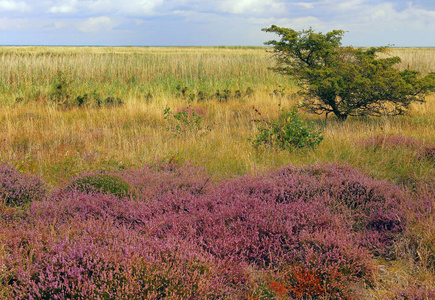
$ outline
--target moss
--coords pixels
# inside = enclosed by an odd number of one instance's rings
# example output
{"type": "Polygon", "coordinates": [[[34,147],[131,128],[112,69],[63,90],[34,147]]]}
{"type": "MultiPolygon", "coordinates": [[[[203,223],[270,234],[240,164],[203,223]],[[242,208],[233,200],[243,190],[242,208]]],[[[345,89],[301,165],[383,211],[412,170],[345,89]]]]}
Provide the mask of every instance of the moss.
{"type": "Polygon", "coordinates": [[[106,174],[91,174],[82,176],[72,181],[69,185],[67,189],[70,190],[75,190],[87,193],[99,192],[105,194],[111,194],[116,196],[120,198],[125,196],[130,193],[130,185],[126,181],[121,178],[117,176],[106,174]]]}

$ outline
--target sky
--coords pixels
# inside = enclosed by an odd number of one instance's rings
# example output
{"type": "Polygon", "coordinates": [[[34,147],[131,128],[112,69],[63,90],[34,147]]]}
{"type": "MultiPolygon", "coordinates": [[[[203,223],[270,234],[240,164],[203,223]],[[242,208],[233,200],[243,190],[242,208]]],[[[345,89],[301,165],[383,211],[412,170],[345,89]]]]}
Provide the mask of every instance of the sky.
{"type": "Polygon", "coordinates": [[[344,46],[380,46],[393,45],[399,47],[435,47],[435,0],[259,0],[16,0],[0,0],[0,45],[88,45],[111,46],[214,46],[218,45],[231,46],[261,46],[266,41],[279,38],[272,33],[261,32],[261,29],[273,25],[299,30],[312,28],[316,32],[326,32],[336,29],[347,31],[342,41],[344,46]]]}

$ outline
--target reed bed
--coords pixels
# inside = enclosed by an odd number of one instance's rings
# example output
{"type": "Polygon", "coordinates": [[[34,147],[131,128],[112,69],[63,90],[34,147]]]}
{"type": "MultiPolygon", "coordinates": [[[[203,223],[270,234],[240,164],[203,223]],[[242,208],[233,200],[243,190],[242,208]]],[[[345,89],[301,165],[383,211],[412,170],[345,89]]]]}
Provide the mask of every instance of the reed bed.
{"type": "Polygon", "coordinates": [[[50,88],[59,72],[66,74],[74,95],[96,91],[104,95],[115,96],[126,98],[143,98],[149,93],[160,96],[173,94],[177,86],[186,87],[194,91],[201,91],[209,93],[224,89],[242,90],[251,87],[266,89],[276,88],[280,85],[288,85],[288,81],[267,69],[273,62],[270,55],[264,49],[248,48],[138,48],[38,48],[31,47],[19,48],[8,48],[0,48],[1,81],[0,86],[2,97],[1,101],[9,103],[17,99],[24,100],[46,100],[50,92],[50,88]]]}

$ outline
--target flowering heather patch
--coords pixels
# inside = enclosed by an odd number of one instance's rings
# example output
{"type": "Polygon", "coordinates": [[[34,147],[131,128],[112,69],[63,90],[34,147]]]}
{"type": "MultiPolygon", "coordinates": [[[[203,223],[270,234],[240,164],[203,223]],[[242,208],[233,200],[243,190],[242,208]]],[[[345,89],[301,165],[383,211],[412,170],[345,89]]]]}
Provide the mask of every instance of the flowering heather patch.
{"type": "Polygon", "coordinates": [[[188,165],[179,165],[178,163],[170,161],[169,163],[161,162],[152,166],[148,165],[138,169],[121,172],[117,175],[129,183],[139,201],[146,201],[164,194],[170,194],[178,191],[182,191],[197,194],[201,194],[205,193],[211,184],[211,180],[209,176],[205,174],[204,170],[188,165]]]}
{"type": "Polygon", "coordinates": [[[321,190],[325,191],[324,194],[329,207],[336,211],[348,216],[352,221],[352,229],[361,239],[361,243],[372,250],[373,254],[389,256],[391,259],[394,255],[392,247],[395,237],[405,229],[407,217],[403,210],[403,205],[408,199],[405,192],[402,188],[385,181],[381,181],[370,178],[353,169],[343,166],[326,166],[315,166],[306,170],[315,174],[320,174],[321,190]]]}
{"type": "Polygon", "coordinates": [[[435,162],[435,144],[431,145],[425,146],[419,151],[418,156],[418,158],[423,159],[427,159],[435,162]]]}
{"type": "Polygon", "coordinates": [[[373,271],[369,256],[366,250],[355,246],[349,239],[350,237],[342,233],[320,232],[312,234],[306,234],[301,240],[301,246],[298,250],[297,259],[284,265],[285,267],[277,272],[274,276],[275,280],[270,280],[270,287],[273,291],[273,283],[281,282],[281,288],[285,288],[285,294],[292,299],[353,299],[357,298],[358,294],[355,289],[355,285],[349,284],[358,282],[370,285],[373,283],[373,271]]]}
{"type": "Polygon", "coordinates": [[[374,149],[385,148],[383,147],[390,148],[401,147],[416,148],[421,146],[422,142],[413,138],[408,136],[398,135],[376,135],[371,138],[361,141],[360,142],[361,145],[367,147],[373,147],[374,149]]]}
{"type": "Polygon", "coordinates": [[[187,244],[150,238],[124,226],[115,226],[112,219],[103,220],[89,219],[85,221],[74,219],[68,224],[57,225],[54,223],[42,224],[42,220],[32,226],[20,227],[19,234],[10,238],[6,243],[11,252],[5,264],[11,269],[6,281],[12,288],[11,296],[15,299],[160,299],[183,299],[221,297],[228,290],[217,273],[219,269],[212,260],[187,244]]]}
{"type": "Polygon", "coordinates": [[[420,286],[415,284],[411,284],[406,287],[401,287],[400,289],[396,289],[392,292],[393,296],[388,299],[399,300],[426,300],[435,299],[435,290],[429,288],[424,286],[420,286]]]}
{"type": "Polygon", "coordinates": [[[5,164],[0,164],[0,203],[12,206],[17,206],[25,204],[34,200],[42,199],[46,194],[44,183],[39,176],[34,176],[23,174],[17,171],[13,166],[5,164]]]}
{"type": "Polygon", "coordinates": [[[12,299],[244,299],[251,295],[274,299],[278,297],[301,299],[317,298],[328,299],[351,299],[357,297],[357,287],[374,284],[373,255],[392,256],[394,239],[406,230],[408,221],[400,207],[408,199],[404,191],[389,183],[372,179],[349,167],[330,165],[320,165],[301,168],[287,167],[258,176],[246,176],[215,183],[197,167],[169,164],[161,164],[110,174],[127,182],[132,191],[131,197],[118,197],[112,193],[89,193],[77,189],[54,193],[44,201],[33,202],[20,219],[16,218],[0,227],[0,244],[4,245],[5,253],[1,261],[7,275],[0,278],[0,283],[10,289],[12,299]],[[254,276],[259,276],[258,285],[252,285],[254,276]]]}
{"type": "Polygon", "coordinates": [[[377,135],[365,140],[359,141],[360,145],[366,148],[371,148],[374,150],[385,148],[395,149],[396,148],[406,148],[411,149],[416,151],[416,155],[417,159],[423,159],[434,160],[435,156],[435,144],[426,144],[422,141],[418,140],[408,136],[398,135],[392,135],[388,136],[384,135],[377,135]]]}

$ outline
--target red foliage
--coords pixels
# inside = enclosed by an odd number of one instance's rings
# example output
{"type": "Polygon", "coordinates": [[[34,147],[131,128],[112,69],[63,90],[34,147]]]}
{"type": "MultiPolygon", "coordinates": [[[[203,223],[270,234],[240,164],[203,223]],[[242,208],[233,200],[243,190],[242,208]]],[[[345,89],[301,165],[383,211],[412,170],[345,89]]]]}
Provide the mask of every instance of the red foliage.
{"type": "Polygon", "coordinates": [[[305,296],[312,297],[324,294],[325,290],[321,277],[315,272],[306,268],[301,266],[297,266],[291,271],[291,275],[293,283],[290,289],[291,293],[297,297],[297,298],[301,298],[305,296]]]}
{"type": "Polygon", "coordinates": [[[288,287],[284,284],[280,282],[276,281],[272,281],[268,284],[270,288],[270,289],[279,296],[281,297],[287,295],[289,291],[288,287]]]}

